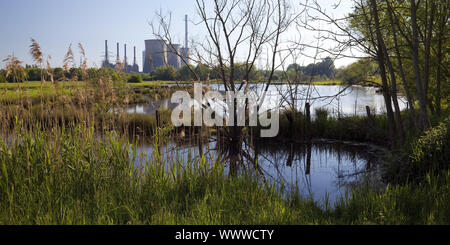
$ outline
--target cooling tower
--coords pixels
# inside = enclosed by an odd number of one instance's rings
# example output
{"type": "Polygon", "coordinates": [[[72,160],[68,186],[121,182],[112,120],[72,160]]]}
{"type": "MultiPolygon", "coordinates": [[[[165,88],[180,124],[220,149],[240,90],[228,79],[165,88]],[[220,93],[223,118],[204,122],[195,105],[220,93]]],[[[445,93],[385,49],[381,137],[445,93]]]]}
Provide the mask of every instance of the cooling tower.
{"type": "Polygon", "coordinates": [[[185,63],[189,64],[190,49],[188,48],[181,48],[180,51],[181,49],[181,54],[183,57],[183,59],[181,61],[181,67],[185,65],[187,64],[185,63]]]}
{"type": "Polygon", "coordinates": [[[149,73],[156,68],[161,66],[165,66],[167,63],[167,47],[164,42],[163,40],[153,39],[149,40],[145,40],[145,52],[143,70],[144,73],[149,73]]]}
{"type": "Polygon", "coordinates": [[[181,45],[177,44],[172,44],[174,45],[170,45],[166,48],[168,48],[167,58],[168,62],[169,65],[175,67],[173,68],[179,69],[181,66],[181,61],[180,57],[181,51],[181,45]]]}

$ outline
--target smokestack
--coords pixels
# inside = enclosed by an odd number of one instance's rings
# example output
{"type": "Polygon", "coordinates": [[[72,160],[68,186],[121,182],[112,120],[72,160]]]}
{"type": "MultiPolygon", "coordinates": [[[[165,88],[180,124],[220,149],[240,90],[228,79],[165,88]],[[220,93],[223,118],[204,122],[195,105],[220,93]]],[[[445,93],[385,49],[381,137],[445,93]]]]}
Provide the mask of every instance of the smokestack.
{"type": "Polygon", "coordinates": [[[109,63],[108,47],[108,43],[107,42],[109,41],[105,40],[105,62],[106,64],[109,63]]]}
{"type": "Polygon", "coordinates": [[[188,49],[188,15],[185,15],[185,48],[188,49]]]}
{"type": "Polygon", "coordinates": [[[117,43],[117,61],[120,61],[119,48],[119,43],[117,43]]]}
{"type": "Polygon", "coordinates": [[[134,56],[133,65],[134,65],[138,64],[136,62],[136,46],[134,46],[134,56]]]}
{"type": "Polygon", "coordinates": [[[124,63],[126,66],[127,62],[127,54],[126,51],[127,53],[126,48],[126,44],[124,44],[124,63]]]}

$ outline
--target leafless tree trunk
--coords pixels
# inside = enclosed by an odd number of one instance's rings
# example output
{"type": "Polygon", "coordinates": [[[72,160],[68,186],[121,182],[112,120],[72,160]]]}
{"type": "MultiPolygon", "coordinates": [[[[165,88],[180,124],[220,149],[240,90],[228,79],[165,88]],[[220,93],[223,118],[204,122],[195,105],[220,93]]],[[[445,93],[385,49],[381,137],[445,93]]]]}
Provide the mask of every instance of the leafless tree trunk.
{"type": "MultiPolygon", "coordinates": [[[[271,83],[276,66],[275,59],[278,54],[282,35],[286,30],[293,19],[290,10],[290,6],[286,0],[264,0],[260,1],[246,0],[216,0],[210,1],[196,0],[195,4],[200,21],[194,24],[204,26],[207,34],[205,39],[195,41],[193,45],[199,55],[197,63],[202,63],[217,71],[225,90],[235,92],[239,91],[249,82],[251,73],[255,63],[261,55],[263,49],[271,49],[271,69],[269,69],[269,76],[265,82],[268,88],[271,83]],[[236,76],[237,62],[244,62],[245,69],[242,82],[236,76]]],[[[237,111],[238,107],[237,100],[233,99],[234,111],[227,111],[234,120],[233,125],[225,128],[225,136],[229,141],[231,162],[241,161],[239,155],[242,150],[243,136],[243,127],[237,125],[237,111]]],[[[169,25],[160,14],[160,25],[166,26],[162,30],[163,34],[158,36],[171,43],[169,25]]]]}

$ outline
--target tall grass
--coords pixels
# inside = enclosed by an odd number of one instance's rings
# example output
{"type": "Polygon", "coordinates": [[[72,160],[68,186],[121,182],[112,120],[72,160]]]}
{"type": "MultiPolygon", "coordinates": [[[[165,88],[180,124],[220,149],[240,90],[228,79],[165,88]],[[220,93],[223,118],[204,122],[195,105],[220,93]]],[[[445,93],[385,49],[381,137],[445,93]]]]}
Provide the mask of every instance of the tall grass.
{"type": "Polygon", "coordinates": [[[78,125],[69,130],[46,130],[21,133],[0,142],[0,224],[444,224],[448,224],[450,217],[450,172],[444,172],[439,176],[429,176],[428,181],[420,185],[409,184],[388,188],[380,193],[364,188],[354,191],[350,197],[343,198],[335,207],[323,208],[313,201],[294,194],[286,198],[282,189],[264,184],[251,175],[226,176],[224,163],[202,158],[188,162],[175,159],[170,162],[161,161],[156,148],[151,157],[136,156],[136,144],[130,144],[127,139],[112,132],[105,132],[101,138],[97,136],[93,128],[78,125]]]}
{"type": "MultiPolygon", "coordinates": [[[[0,224],[435,224],[450,223],[450,172],[446,170],[435,171],[433,175],[425,172],[425,181],[417,182],[407,181],[397,186],[390,186],[382,192],[375,192],[369,186],[355,190],[334,207],[327,204],[323,207],[311,200],[298,195],[294,188],[292,193],[286,193],[283,188],[257,181],[258,176],[244,174],[227,176],[226,163],[209,158],[169,159],[162,157],[158,147],[166,140],[173,127],[168,126],[169,111],[162,111],[159,127],[154,116],[123,114],[135,93],[126,86],[125,77],[119,72],[118,76],[112,77],[108,72],[100,72],[86,80],[84,86],[77,86],[76,80],[66,81],[71,84],[69,93],[57,83],[43,84],[36,88],[35,97],[22,96],[26,88],[18,87],[16,93],[20,95],[17,100],[3,100],[0,106],[0,224]],[[137,156],[137,142],[130,142],[134,135],[141,135],[150,139],[155,144],[154,152],[137,156]],[[45,89],[52,89],[52,93],[45,94],[45,89]],[[111,108],[118,112],[112,114],[111,108]]],[[[335,118],[329,117],[327,111],[318,111],[311,127],[306,129],[304,116],[300,113],[282,115],[280,123],[280,137],[301,138],[310,130],[317,137],[332,138],[346,140],[386,140],[386,120],[380,116],[370,123],[364,117],[335,118]]],[[[429,133],[422,140],[430,143],[431,148],[423,148],[426,154],[416,151],[420,163],[435,160],[443,155],[431,144],[440,134],[429,133]]],[[[64,62],[67,71],[73,62],[73,53],[70,47],[64,62]]],[[[139,94],[151,94],[147,89],[139,94]]],[[[79,44],[83,57],[85,50],[79,44]]]]}

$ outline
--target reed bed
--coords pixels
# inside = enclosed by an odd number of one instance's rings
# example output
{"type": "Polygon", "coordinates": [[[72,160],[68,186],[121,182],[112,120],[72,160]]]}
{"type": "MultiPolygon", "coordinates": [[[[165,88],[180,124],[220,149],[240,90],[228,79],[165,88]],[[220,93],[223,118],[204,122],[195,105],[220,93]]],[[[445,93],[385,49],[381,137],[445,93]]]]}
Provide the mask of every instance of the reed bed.
{"type": "Polygon", "coordinates": [[[450,171],[438,176],[429,176],[427,181],[420,186],[409,184],[388,188],[379,194],[363,187],[345,198],[334,207],[327,204],[323,207],[311,200],[292,194],[287,199],[282,188],[261,183],[253,176],[244,174],[232,177],[226,175],[226,165],[213,159],[201,158],[187,162],[175,159],[169,162],[160,160],[157,149],[148,157],[136,155],[136,143],[129,143],[128,139],[106,130],[102,137],[96,136],[94,129],[78,124],[67,130],[58,129],[29,131],[17,128],[14,136],[0,141],[0,224],[441,224],[450,222],[450,171]]]}
{"type": "MultiPolygon", "coordinates": [[[[323,205],[299,195],[295,188],[284,188],[259,181],[257,176],[251,174],[227,175],[227,162],[202,156],[186,159],[164,159],[159,149],[173,132],[178,133],[168,122],[170,111],[163,111],[159,120],[151,116],[128,114],[123,112],[133,100],[134,90],[127,87],[119,68],[117,77],[103,70],[85,81],[83,86],[77,86],[75,81],[65,81],[74,85],[67,89],[60,81],[52,81],[52,74],[44,74],[42,85],[35,89],[35,97],[23,96],[13,101],[8,100],[0,102],[0,224],[232,224],[448,224],[450,220],[450,171],[443,169],[432,174],[423,173],[422,181],[405,181],[401,185],[391,186],[380,192],[375,192],[369,187],[362,187],[354,190],[333,207],[327,202],[323,205]],[[154,145],[154,152],[137,155],[137,143],[136,134],[149,139],[154,145]],[[45,93],[46,88],[55,91],[49,94],[45,93]]],[[[312,131],[319,137],[333,137],[341,139],[374,139],[385,135],[386,123],[382,116],[376,118],[371,127],[380,129],[368,137],[364,127],[369,124],[366,118],[330,118],[326,112],[319,112],[317,118],[312,124],[312,131]]],[[[291,135],[302,137],[306,134],[303,115],[298,113],[289,119],[286,114],[281,117],[281,138],[291,131],[291,135]]],[[[31,51],[36,62],[42,66],[44,61],[37,45],[33,43],[31,51]]],[[[442,152],[432,150],[433,158],[420,158],[421,164],[441,158],[442,152]]],[[[68,70],[73,60],[73,53],[71,46],[66,55],[64,67],[68,70]]],[[[433,143],[435,134],[426,135],[422,141],[433,143]]],[[[79,44],[81,52],[84,58],[84,48],[79,44]]],[[[16,93],[23,92],[20,87],[16,93]]]]}

